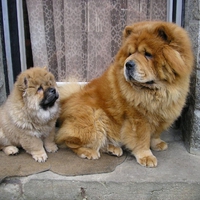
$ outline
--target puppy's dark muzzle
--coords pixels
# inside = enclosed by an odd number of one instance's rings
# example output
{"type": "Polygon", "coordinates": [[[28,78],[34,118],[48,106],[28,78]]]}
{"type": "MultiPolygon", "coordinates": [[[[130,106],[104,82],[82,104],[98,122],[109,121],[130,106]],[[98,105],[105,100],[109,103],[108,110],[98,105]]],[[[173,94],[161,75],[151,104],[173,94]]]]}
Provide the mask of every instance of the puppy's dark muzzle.
{"type": "Polygon", "coordinates": [[[57,93],[55,88],[49,88],[47,91],[47,95],[51,96],[55,96],[55,98],[58,98],[59,94],[58,96],[58,93],[57,93]]]}
{"type": "Polygon", "coordinates": [[[48,88],[44,93],[44,97],[40,104],[43,109],[47,109],[48,107],[52,107],[57,99],[59,98],[59,95],[55,88],[48,88]]]}

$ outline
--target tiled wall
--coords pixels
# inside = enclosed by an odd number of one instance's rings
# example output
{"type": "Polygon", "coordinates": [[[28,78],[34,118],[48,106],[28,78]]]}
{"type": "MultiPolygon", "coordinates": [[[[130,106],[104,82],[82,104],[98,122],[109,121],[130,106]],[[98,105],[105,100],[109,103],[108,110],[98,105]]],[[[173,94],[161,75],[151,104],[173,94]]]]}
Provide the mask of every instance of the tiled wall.
{"type": "Polygon", "coordinates": [[[58,81],[69,81],[69,77],[72,77],[79,81],[88,81],[102,74],[104,71],[112,61],[120,46],[122,37],[122,31],[126,25],[130,24],[137,21],[148,20],[166,20],[167,12],[167,0],[54,0],[39,0],[35,1],[31,0],[26,0],[30,25],[31,41],[32,45],[34,66],[48,66],[58,81]]]}

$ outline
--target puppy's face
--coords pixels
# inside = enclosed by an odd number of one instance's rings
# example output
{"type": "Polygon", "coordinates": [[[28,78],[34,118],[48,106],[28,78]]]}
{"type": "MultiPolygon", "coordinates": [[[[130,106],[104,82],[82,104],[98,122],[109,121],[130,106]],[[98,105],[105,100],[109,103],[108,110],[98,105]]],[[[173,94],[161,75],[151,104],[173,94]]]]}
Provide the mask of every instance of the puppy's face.
{"type": "Polygon", "coordinates": [[[26,106],[29,109],[37,110],[42,109],[46,110],[49,108],[53,107],[55,103],[59,97],[59,95],[57,91],[56,82],[53,75],[44,68],[34,67],[20,74],[16,82],[17,87],[22,94],[23,99],[26,106]]]}

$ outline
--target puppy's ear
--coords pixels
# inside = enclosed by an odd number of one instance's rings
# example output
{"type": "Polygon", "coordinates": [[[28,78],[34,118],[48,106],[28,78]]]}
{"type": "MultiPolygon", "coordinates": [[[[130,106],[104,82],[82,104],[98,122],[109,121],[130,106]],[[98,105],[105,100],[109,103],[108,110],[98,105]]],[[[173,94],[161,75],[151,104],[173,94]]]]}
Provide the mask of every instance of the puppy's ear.
{"type": "Polygon", "coordinates": [[[20,91],[23,91],[27,89],[28,88],[28,84],[30,76],[29,75],[25,73],[21,73],[17,78],[16,85],[20,91]]]}
{"type": "Polygon", "coordinates": [[[27,77],[24,77],[24,85],[26,89],[28,86],[28,81],[27,77]]]}
{"type": "Polygon", "coordinates": [[[131,26],[126,26],[123,32],[123,37],[126,38],[132,33],[133,29],[133,27],[131,26]]]}

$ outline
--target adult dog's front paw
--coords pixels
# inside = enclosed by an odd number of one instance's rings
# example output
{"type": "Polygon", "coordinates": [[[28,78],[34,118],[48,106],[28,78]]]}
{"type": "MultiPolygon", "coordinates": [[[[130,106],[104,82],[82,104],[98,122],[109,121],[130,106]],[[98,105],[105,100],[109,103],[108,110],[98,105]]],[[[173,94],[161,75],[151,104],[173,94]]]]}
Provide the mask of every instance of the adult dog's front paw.
{"type": "Polygon", "coordinates": [[[156,167],[157,165],[157,160],[155,156],[151,155],[152,156],[141,157],[143,158],[138,158],[137,161],[140,165],[148,167],[156,167]]]}
{"type": "Polygon", "coordinates": [[[156,167],[157,165],[157,158],[152,154],[151,150],[140,150],[140,151],[135,154],[134,154],[138,163],[143,166],[148,167],[156,167]]]}

